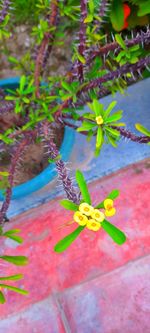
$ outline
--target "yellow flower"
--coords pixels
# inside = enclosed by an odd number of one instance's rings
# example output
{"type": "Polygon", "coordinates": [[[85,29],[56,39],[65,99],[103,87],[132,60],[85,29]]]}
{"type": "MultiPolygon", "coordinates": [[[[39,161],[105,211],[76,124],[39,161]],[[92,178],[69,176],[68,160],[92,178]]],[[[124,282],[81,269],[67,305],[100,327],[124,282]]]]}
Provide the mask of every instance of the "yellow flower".
{"type": "Polygon", "coordinates": [[[98,231],[101,227],[100,223],[96,221],[93,219],[89,219],[86,226],[87,228],[94,231],[98,231]]]}
{"type": "Polygon", "coordinates": [[[79,225],[83,226],[87,224],[88,218],[80,212],[78,211],[76,211],[74,215],[74,221],[78,223],[79,225]]]}
{"type": "Polygon", "coordinates": [[[92,213],[94,208],[90,205],[86,203],[81,203],[79,207],[79,211],[83,214],[85,214],[87,216],[91,216],[92,213]]]}
{"type": "Polygon", "coordinates": [[[105,200],[104,201],[105,215],[107,216],[111,216],[115,215],[116,211],[116,210],[113,206],[113,200],[111,199],[107,199],[105,200]]]}
{"type": "Polygon", "coordinates": [[[99,209],[94,209],[91,215],[92,218],[99,222],[102,222],[103,221],[105,217],[104,213],[98,210],[99,209]]]}
{"type": "Polygon", "coordinates": [[[104,122],[102,116],[98,116],[97,118],[96,116],[96,121],[98,125],[104,124],[102,123],[104,122]]]}

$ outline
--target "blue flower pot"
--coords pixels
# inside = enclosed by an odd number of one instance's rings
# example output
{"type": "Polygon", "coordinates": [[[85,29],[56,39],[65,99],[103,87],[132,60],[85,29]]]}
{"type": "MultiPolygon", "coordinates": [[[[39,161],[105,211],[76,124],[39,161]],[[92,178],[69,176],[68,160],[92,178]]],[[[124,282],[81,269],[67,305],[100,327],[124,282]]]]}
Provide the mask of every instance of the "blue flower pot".
{"type": "MultiPolygon", "coordinates": [[[[37,176],[26,182],[20,185],[14,187],[12,193],[12,199],[20,199],[20,198],[28,195],[39,190],[49,183],[57,174],[55,170],[55,165],[51,164],[37,176]]],[[[64,161],[67,161],[72,150],[73,145],[74,141],[74,131],[73,131],[69,128],[65,128],[64,136],[62,144],[60,150],[60,152],[64,161]]],[[[14,77],[16,78],[11,78],[0,80],[0,87],[5,89],[9,88],[10,89],[15,89],[18,87],[20,79],[19,77],[14,77]]],[[[0,192],[0,200],[3,200],[4,197],[1,190],[0,192]]]]}

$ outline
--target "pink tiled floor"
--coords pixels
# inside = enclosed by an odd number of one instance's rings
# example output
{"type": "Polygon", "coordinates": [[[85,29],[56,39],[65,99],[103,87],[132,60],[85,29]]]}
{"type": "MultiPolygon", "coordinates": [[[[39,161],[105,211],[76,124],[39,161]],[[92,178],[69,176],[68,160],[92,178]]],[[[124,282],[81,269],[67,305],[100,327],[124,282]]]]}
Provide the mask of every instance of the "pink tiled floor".
{"type": "Polygon", "coordinates": [[[0,333],[64,333],[150,333],[150,267],[150,243],[149,239],[150,233],[150,216],[149,211],[150,183],[149,162],[146,160],[122,170],[117,173],[92,183],[89,187],[94,203],[98,202],[114,188],[120,189],[122,195],[116,200],[117,214],[111,221],[122,229],[128,237],[127,241],[121,248],[114,244],[104,231],[95,233],[85,230],[72,246],[62,254],[54,253],[53,248],[57,241],[72,230],[74,226],[58,230],[59,226],[66,221],[70,221],[72,215],[59,206],[59,200],[57,199],[14,218],[10,228],[20,228],[25,241],[23,245],[17,246],[11,241],[6,240],[1,246],[6,254],[12,254],[27,255],[29,259],[29,265],[23,268],[16,268],[10,265],[4,269],[5,274],[23,272],[25,277],[22,282],[18,282],[18,286],[21,286],[29,290],[30,294],[26,297],[9,292],[7,296],[8,302],[4,305],[0,305],[0,333]]]}

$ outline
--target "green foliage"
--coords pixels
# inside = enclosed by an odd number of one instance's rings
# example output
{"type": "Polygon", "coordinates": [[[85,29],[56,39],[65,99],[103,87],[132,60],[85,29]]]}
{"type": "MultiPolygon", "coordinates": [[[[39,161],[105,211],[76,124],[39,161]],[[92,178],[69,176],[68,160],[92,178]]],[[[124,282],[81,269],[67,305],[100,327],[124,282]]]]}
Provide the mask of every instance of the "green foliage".
{"type": "Polygon", "coordinates": [[[2,23],[0,23],[0,41],[4,38],[8,38],[10,37],[10,33],[11,32],[7,31],[7,27],[10,17],[9,15],[6,15],[2,23]]]}
{"type": "Polygon", "coordinates": [[[81,171],[79,170],[77,170],[76,173],[76,180],[81,192],[83,200],[89,204],[91,204],[91,200],[87,185],[84,177],[81,171]]]}
{"type": "Polygon", "coordinates": [[[78,209],[78,205],[77,205],[74,203],[66,199],[62,200],[61,199],[60,203],[64,208],[68,210],[77,211],[78,209]]]}
{"type": "Polygon", "coordinates": [[[132,64],[136,63],[139,59],[140,54],[141,56],[142,49],[141,51],[139,45],[135,45],[129,48],[127,48],[124,41],[121,36],[122,35],[117,34],[116,36],[115,34],[115,38],[117,42],[121,47],[122,49],[116,57],[114,57],[114,61],[115,60],[121,65],[123,65],[127,63],[128,62],[132,64]]]}
{"type": "Polygon", "coordinates": [[[117,130],[112,127],[115,126],[123,126],[126,124],[122,123],[118,123],[118,122],[122,117],[122,111],[120,110],[114,113],[110,116],[110,114],[117,102],[115,101],[111,102],[106,110],[104,108],[103,104],[101,104],[98,100],[94,99],[92,103],[88,103],[89,108],[91,109],[92,113],[84,113],[83,115],[83,119],[89,119],[88,120],[83,120],[82,125],[82,126],[77,129],[78,132],[89,131],[89,135],[90,139],[91,137],[96,135],[96,144],[95,155],[98,156],[102,147],[103,143],[109,143],[113,146],[116,147],[120,134],[117,130]]]}
{"type": "Polygon", "coordinates": [[[118,0],[113,0],[112,4],[112,8],[110,16],[111,22],[113,27],[116,31],[120,31],[122,29],[124,22],[124,15],[122,1],[118,0]]]}
{"type": "Polygon", "coordinates": [[[56,252],[60,253],[65,251],[76,239],[79,235],[84,229],[84,227],[80,226],[78,227],[71,233],[64,238],[55,245],[54,250],[56,252]]]}
{"type": "MultiPolygon", "coordinates": [[[[27,264],[28,262],[28,261],[27,257],[23,256],[16,256],[4,255],[0,255],[0,259],[15,265],[18,266],[23,266],[27,264]]],[[[6,300],[2,291],[6,289],[11,290],[15,292],[19,293],[23,295],[27,295],[28,293],[28,291],[15,287],[11,285],[0,283],[0,303],[3,304],[4,304],[6,300]]],[[[2,227],[0,227],[0,237],[4,237],[9,238],[20,244],[24,241],[22,239],[21,237],[17,235],[20,231],[19,229],[16,229],[5,231],[4,232],[2,227]]],[[[15,281],[19,280],[23,278],[23,275],[21,274],[17,274],[15,275],[5,276],[1,276],[0,279],[0,281],[15,281]]]]}
{"type": "Polygon", "coordinates": [[[102,227],[108,234],[113,240],[116,244],[121,245],[126,242],[126,237],[124,233],[109,222],[106,220],[104,220],[101,224],[102,227]]]}
{"type": "MultiPolygon", "coordinates": [[[[116,244],[121,245],[126,241],[126,237],[124,233],[105,219],[103,220],[105,221],[101,222],[101,226],[105,231],[113,240],[116,244]]],[[[65,251],[76,239],[85,228],[85,226],[78,226],[74,231],[69,234],[64,238],[57,243],[54,248],[54,251],[60,253],[65,251]]],[[[82,198],[81,203],[87,203],[91,205],[91,200],[87,185],[84,177],[81,171],[77,170],[76,173],[76,180],[77,182],[82,195],[82,198]]],[[[96,205],[95,209],[104,209],[104,201],[107,199],[115,200],[119,195],[119,191],[117,189],[113,189],[107,196],[103,201],[96,205]]],[[[70,201],[68,200],[62,200],[60,203],[65,209],[73,211],[78,211],[80,206],[76,205],[70,201]]],[[[97,110],[96,104],[95,102],[94,104],[97,110]]]]}
{"type": "Polygon", "coordinates": [[[146,136],[149,136],[150,138],[150,131],[147,129],[142,125],[138,123],[136,124],[135,125],[136,129],[146,136]]]}

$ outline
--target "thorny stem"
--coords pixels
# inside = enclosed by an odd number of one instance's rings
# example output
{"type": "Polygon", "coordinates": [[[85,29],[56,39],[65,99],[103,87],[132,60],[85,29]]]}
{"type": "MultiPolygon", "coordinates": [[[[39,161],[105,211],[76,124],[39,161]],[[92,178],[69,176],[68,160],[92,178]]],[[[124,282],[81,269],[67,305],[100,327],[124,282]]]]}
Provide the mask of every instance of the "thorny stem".
{"type": "MultiPolygon", "coordinates": [[[[76,191],[72,183],[72,181],[68,174],[68,172],[64,162],[60,159],[59,159],[55,161],[56,168],[59,176],[59,179],[62,183],[68,199],[77,204],[81,203],[80,202],[80,194],[76,192],[76,191]]],[[[43,129],[44,140],[46,144],[47,149],[47,153],[50,157],[52,159],[56,160],[59,156],[60,155],[55,143],[54,143],[53,139],[49,137],[48,139],[47,134],[48,131],[46,129],[46,136],[45,133],[44,126],[43,129]]]]}
{"type": "Polygon", "coordinates": [[[13,155],[12,156],[10,167],[8,172],[9,172],[8,180],[9,184],[9,185],[6,190],[5,200],[4,201],[1,208],[0,213],[0,224],[3,224],[4,218],[7,211],[9,207],[12,193],[12,189],[17,165],[25,149],[32,141],[33,135],[32,133],[28,133],[28,135],[23,139],[19,142],[15,148],[15,151],[13,155]]]}
{"type": "Polygon", "coordinates": [[[9,0],[3,0],[2,6],[2,10],[0,10],[0,25],[4,20],[5,18],[8,13],[9,7],[11,5],[11,1],[9,0]]]}
{"type": "MultiPolygon", "coordinates": [[[[81,0],[81,6],[80,4],[81,12],[81,20],[80,24],[79,39],[79,44],[78,51],[80,55],[84,57],[84,53],[86,45],[86,23],[84,23],[84,21],[87,16],[87,0],[81,0]]],[[[83,64],[79,59],[77,63],[78,77],[80,82],[82,82],[84,78],[83,69],[83,64]]]]}
{"type": "MultiPolygon", "coordinates": [[[[150,137],[146,136],[138,136],[125,129],[118,126],[110,126],[114,129],[118,130],[120,132],[121,136],[129,139],[134,142],[142,143],[146,144],[150,142],[150,137]]],[[[78,126],[74,124],[67,121],[65,120],[68,118],[68,119],[72,119],[72,117],[70,114],[68,117],[66,116],[68,115],[63,115],[64,120],[63,121],[64,125],[73,128],[75,130],[77,130],[78,126]]],[[[82,131],[81,134],[86,135],[89,133],[86,131],[82,131]]],[[[81,117],[77,120],[79,121],[83,121],[84,119],[85,118],[81,117]]]]}
{"type": "MultiPolygon", "coordinates": [[[[40,78],[41,70],[44,59],[45,54],[47,46],[48,46],[49,50],[49,55],[52,48],[52,44],[54,36],[55,35],[48,33],[50,32],[46,32],[39,48],[38,53],[36,60],[35,69],[34,78],[36,89],[35,93],[37,98],[41,97],[40,96],[39,88],[40,86],[40,78]]],[[[51,10],[51,14],[49,20],[49,26],[52,27],[56,27],[56,20],[58,13],[58,0],[53,0],[51,1],[50,2],[51,10]]]]}
{"type": "MultiPolygon", "coordinates": [[[[113,42],[108,44],[107,44],[104,46],[100,47],[97,51],[93,51],[89,58],[87,59],[86,64],[87,65],[91,64],[91,60],[92,61],[98,56],[106,55],[111,51],[117,51],[117,54],[121,49],[117,42],[113,42]]],[[[143,44],[142,45],[146,44],[146,45],[150,44],[150,30],[149,28],[147,32],[145,32],[141,31],[136,37],[129,40],[124,41],[127,48],[134,46],[135,45],[143,44]]]]}
{"type": "Polygon", "coordinates": [[[102,77],[92,80],[79,91],[78,94],[79,95],[83,92],[85,92],[94,88],[98,87],[103,83],[114,80],[128,73],[131,73],[136,72],[144,67],[148,66],[150,63],[150,57],[145,57],[147,58],[141,58],[137,63],[133,64],[126,64],[120,67],[115,70],[110,72],[102,77]]]}

